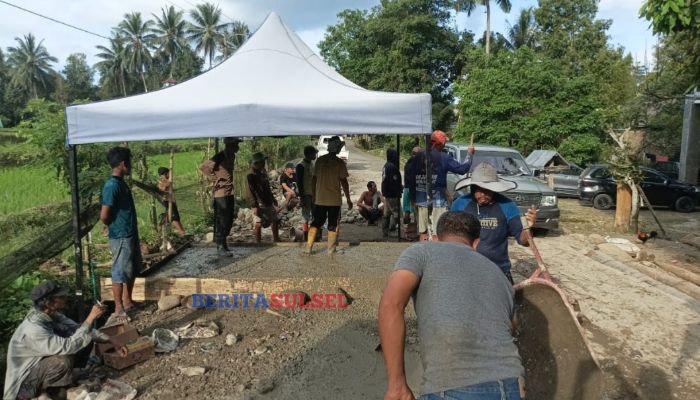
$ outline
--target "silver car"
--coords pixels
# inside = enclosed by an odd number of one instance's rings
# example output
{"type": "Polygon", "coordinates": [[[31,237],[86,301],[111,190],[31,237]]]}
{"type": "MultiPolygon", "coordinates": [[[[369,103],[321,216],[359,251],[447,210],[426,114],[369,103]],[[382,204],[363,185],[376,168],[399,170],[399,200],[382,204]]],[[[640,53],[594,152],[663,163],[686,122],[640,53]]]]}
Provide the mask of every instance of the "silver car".
{"type": "MultiPolygon", "coordinates": [[[[505,147],[482,145],[475,145],[475,151],[472,162],[472,169],[481,162],[488,162],[497,168],[499,175],[517,184],[516,188],[504,193],[504,195],[514,201],[524,214],[531,205],[539,209],[535,227],[549,230],[558,228],[560,213],[556,194],[548,185],[536,178],[520,153],[516,150],[505,147]]],[[[467,156],[467,144],[446,143],[444,151],[449,155],[461,163],[467,156]]],[[[467,193],[455,192],[455,184],[468,175],[447,174],[447,187],[448,195],[453,198],[467,193]]]]}

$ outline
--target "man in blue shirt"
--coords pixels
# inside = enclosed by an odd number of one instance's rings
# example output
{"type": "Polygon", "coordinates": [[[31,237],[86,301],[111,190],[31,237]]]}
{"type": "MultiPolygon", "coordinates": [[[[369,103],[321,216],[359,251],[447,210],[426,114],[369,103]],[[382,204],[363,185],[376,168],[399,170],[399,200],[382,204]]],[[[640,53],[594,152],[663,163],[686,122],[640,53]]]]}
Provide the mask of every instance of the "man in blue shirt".
{"type": "Polygon", "coordinates": [[[446,192],[447,182],[447,173],[450,172],[462,175],[468,172],[471,166],[471,157],[474,152],[474,147],[469,145],[468,156],[463,165],[442,151],[448,138],[443,131],[437,130],[431,134],[431,144],[432,148],[430,154],[432,164],[430,185],[432,194],[432,202],[428,201],[427,188],[427,176],[425,158],[425,151],[417,154],[411,168],[411,178],[406,180],[412,185],[410,189],[411,199],[417,206],[418,229],[422,240],[428,240],[428,207],[432,205],[431,221],[432,235],[435,235],[438,218],[447,210],[447,196],[446,192]]]}
{"type": "Polygon", "coordinates": [[[520,210],[514,202],[500,193],[513,189],[517,186],[514,182],[508,181],[499,177],[496,168],[490,164],[484,162],[476,166],[472,172],[471,177],[460,181],[456,187],[456,191],[469,186],[471,194],[462,196],[455,200],[450,211],[464,211],[477,217],[481,224],[481,236],[477,251],[499,266],[512,284],[511,265],[508,254],[508,236],[514,236],[519,244],[529,247],[529,236],[527,230],[535,224],[537,212],[534,206],[529,209],[526,216],[528,227],[524,229],[520,216],[520,210]]]}
{"type": "Polygon", "coordinates": [[[109,229],[109,246],[113,257],[112,268],[112,288],[115,304],[114,316],[121,322],[128,321],[127,312],[134,308],[134,304],[132,300],[132,291],[136,275],[140,272],[142,262],[135,206],[130,188],[124,181],[123,177],[131,173],[131,153],[128,148],[120,147],[114,147],[107,153],[107,158],[112,170],[112,175],[105,184],[102,193],[100,219],[109,229]]]}

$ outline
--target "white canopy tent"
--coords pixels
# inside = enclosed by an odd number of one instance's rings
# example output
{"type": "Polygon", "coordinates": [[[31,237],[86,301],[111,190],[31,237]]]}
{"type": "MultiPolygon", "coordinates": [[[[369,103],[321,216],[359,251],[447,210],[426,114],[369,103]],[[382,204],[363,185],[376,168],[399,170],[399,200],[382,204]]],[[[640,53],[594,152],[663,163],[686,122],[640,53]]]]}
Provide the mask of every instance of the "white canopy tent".
{"type": "Polygon", "coordinates": [[[260,27],[233,56],[216,67],[197,77],[165,89],[115,100],[71,106],[66,109],[67,145],[90,143],[233,136],[271,136],[337,134],[425,134],[431,132],[431,98],[429,94],[411,94],[380,92],[363,89],[342,76],[322,61],[281,19],[276,13],[271,13],[260,27]]]}

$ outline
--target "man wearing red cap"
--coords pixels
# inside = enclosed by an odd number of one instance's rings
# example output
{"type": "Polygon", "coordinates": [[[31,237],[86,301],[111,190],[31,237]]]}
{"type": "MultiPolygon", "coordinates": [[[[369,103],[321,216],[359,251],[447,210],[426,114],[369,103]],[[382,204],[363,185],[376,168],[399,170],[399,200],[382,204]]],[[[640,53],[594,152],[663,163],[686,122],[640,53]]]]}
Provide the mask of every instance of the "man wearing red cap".
{"type": "Polygon", "coordinates": [[[435,130],[431,136],[431,148],[430,155],[432,164],[430,186],[432,194],[432,201],[429,201],[427,190],[427,177],[425,157],[425,151],[417,154],[410,173],[413,178],[409,180],[413,185],[410,189],[412,200],[417,205],[417,213],[418,227],[422,240],[428,240],[428,207],[432,205],[432,233],[436,232],[436,224],[438,219],[447,209],[447,173],[450,172],[461,175],[466,174],[471,168],[471,157],[474,152],[474,147],[470,145],[468,149],[468,156],[463,165],[442,151],[448,139],[447,135],[441,130],[435,130]]]}

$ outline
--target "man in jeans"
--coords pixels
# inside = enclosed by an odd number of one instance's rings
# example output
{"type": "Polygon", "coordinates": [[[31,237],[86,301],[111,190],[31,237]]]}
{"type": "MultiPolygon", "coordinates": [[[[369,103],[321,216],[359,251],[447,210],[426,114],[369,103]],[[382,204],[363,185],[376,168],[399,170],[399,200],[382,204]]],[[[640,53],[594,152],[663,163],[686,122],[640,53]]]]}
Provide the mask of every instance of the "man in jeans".
{"type": "Polygon", "coordinates": [[[383,217],[383,238],[388,238],[390,229],[395,229],[399,219],[399,214],[400,200],[402,193],[402,185],[401,174],[399,168],[399,155],[396,149],[387,149],[386,156],[387,161],[383,168],[381,187],[381,191],[385,201],[383,217]]]}
{"type": "Polygon", "coordinates": [[[114,317],[121,322],[125,322],[129,319],[127,313],[135,307],[132,298],[132,291],[136,275],[140,272],[142,262],[138,230],[136,211],[131,190],[124,180],[124,176],[131,173],[131,153],[129,149],[124,147],[114,147],[107,153],[107,158],[112,170],[112,175],[103,186],[100,217],[103,223],[108,226],[109,234],[109,245],[112,256],[112,288],[115,305],[114,317]]]}
{"type": "Polygon", "coordinates": [[[446,212],[440,218],[437,225],[438,241],[419,243],[408,248],[400,256],[386,284],[379,306],[379,331],[387,371],[388,387],[384,399],[415,399],[406,381],[404,369],[405,307],[412,296],[418,323],[421,359],[423,364],[422,399],[427,400],[446,398],[469,400],[521,400],[518,378],[524,371],[511,331],[514,309],[513,288],[497,266],[474,250],[479,245],[480,225],[478,218],[463,212],[446,212]]]}
{"type": "Polygon", "coordinates": [[[213,184],[213,202],[216,213],[216,232],[217,254],[220,256],[230,257],[233,255],[227,245],[227,238],[233,225],[234,212],[233,177],[236,154],[239,149],[240,138],[232,137],[226,137],[224,141],[225,148],[209,160],[205,161],[200,168],[202,172],[213,184]]]}

